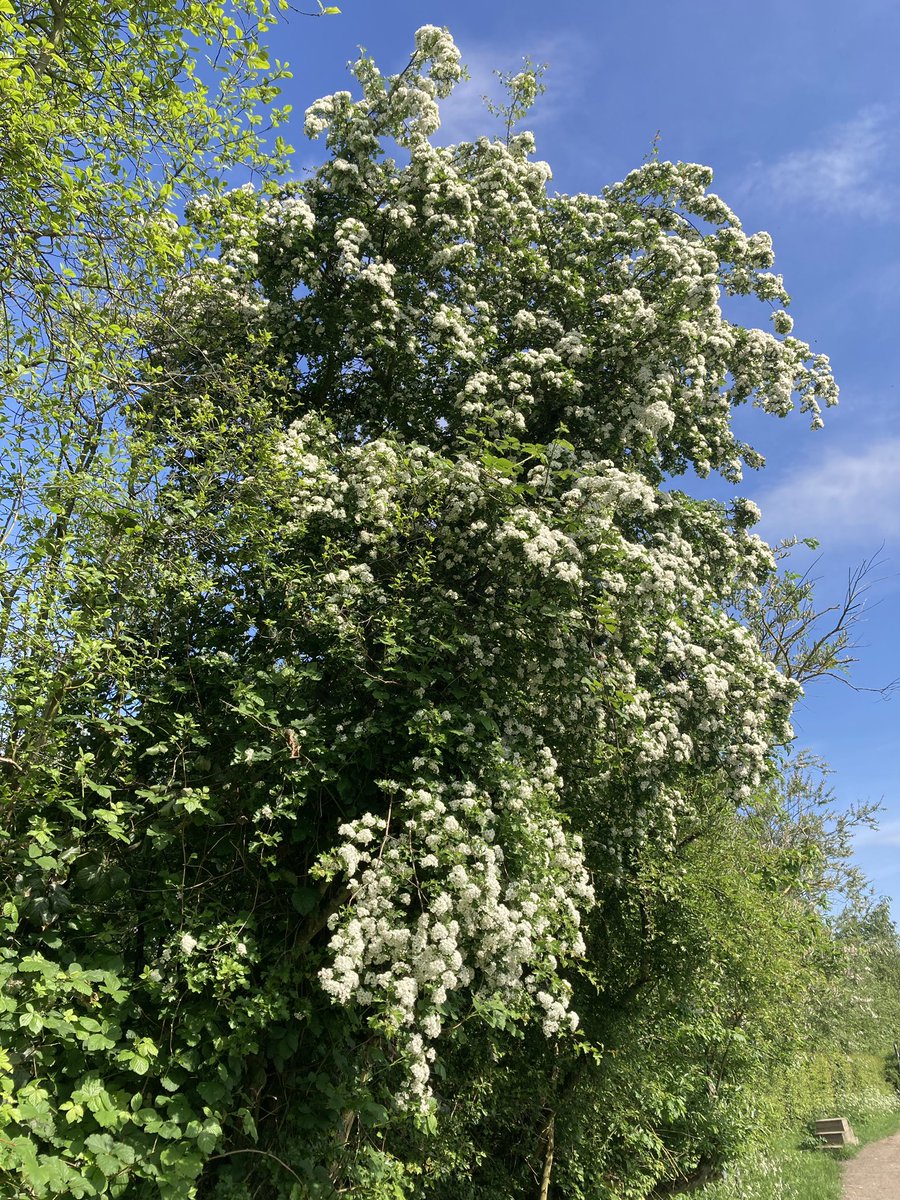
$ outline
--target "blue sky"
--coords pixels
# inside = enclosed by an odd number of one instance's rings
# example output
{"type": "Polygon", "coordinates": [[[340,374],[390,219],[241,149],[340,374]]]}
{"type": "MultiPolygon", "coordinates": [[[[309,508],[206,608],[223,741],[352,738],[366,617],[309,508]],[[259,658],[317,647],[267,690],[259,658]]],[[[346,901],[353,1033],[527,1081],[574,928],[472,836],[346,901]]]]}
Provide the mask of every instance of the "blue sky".
{"type": "MultiPolygon", "coordinates": [[[[562,5],[512,0],[342,0],[343,15],[312,21],[296,15],[272,35],[272,51],[290,62],[295,76],[284,97],[296,107],[290,133],[300,163],[317,161],[320,149],[302,142],[302,110],[319,95],[351,86],[344,67],[363,44],[386,72],[403,69],[418,25],[448,25],[473,77],[447,104],[444,136],[449,141],[493,131],[480,97],[493,89],[492,68],[517,69],[524,54],[549,65],[546,93],[530,121],[559,191],[595,191],[641,163],[657,133],[663,158],[709,163],[715,170],[714,189],[737,210],[748,232],[765,228],[774,237],[777,265],[792,295],[796,334],[830,357],[843,393],[840,407],[826,415],[826,429],[813,434],[799,415],[782,421],[751,412],[740,414],[741,431],[768,456],[766,470],[748,475],[741,490],[762,507],[764,537],[814,536],[821,542],[817,567],[823,603],[839,598],[850,568],[881,550],[882,565],[860,633],[863,644],[853,680],[860,687],[878,687],[900,675],[900,222],[900,7],[895,0],[730,0],[571,1],[562,5]]],[[[900,916],[900,692],[890,701],[826,681],[811,685],[794,718],[798,742],[829,759],[837,801],[883,800],[880,830],[858,838],[857,859],[900,916]]],[[[751,319],[766,327],[768,313],[761,308],[751,319]]],[[[736,489],[722,484],[719,495],[732,496],[736,489]]]]}

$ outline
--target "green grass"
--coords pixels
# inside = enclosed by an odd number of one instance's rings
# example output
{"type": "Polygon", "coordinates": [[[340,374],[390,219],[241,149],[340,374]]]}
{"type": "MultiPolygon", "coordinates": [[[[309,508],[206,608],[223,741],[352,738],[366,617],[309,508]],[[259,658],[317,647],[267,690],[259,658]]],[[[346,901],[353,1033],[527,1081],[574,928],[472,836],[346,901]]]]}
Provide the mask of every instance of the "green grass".
{"type": "Polygon", "coordinates": [[[834,1151],[805,1147],[803,1135],[785,1136],[764,1149],[754,1152],[732,1166],[722,1181],[707,1187],[696,1194],[699,1200],[841,1200],[841,1162],[859,1152],[863,1145],[900,1131],[900,1111],[875,1114],[853,1122],[853,1128],[860,1141],[859,1147],[849,1147],[834,1151]]]}
{"type": "Polygon", "coordinates": [[[862,1146],[870,1142],[879,1140],[900,1131],[900,1112],[882,1113],[868,1117],[853,1126],[855,1132],[860,1141],[860,1147],[850,1147],[848,1157],[854,1156],[862,1146]]]}

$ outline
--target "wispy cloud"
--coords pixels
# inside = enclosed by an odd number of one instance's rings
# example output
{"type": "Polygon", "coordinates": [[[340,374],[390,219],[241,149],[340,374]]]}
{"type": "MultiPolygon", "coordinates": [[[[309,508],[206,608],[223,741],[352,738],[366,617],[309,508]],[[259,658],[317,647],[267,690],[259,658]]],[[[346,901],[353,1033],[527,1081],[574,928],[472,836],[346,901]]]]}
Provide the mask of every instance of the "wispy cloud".
{"type": "Polygon", "coordinates": [[[767,167],[757,167],[751,185],[753,191],[763,187],[784,203],[799,204],[836,215],[886,219],[896,214],[897,181],[893,167],[897,157],[896,120],[885,106],[874,106],[863,110],[853,119],[824,131],[814,145],[792,151],[767,167]]]}
{"type": "Polygon", "coordinates": [[[887,437],[861,449],[833,450],[814,462],[795,470],[784,480],[762,491],[757,500],[763,512],[762,534],[773,539],[791,535],[818,537],[825,545],[857,545],[870,551],[881,543],[900,542],[900,437],[887,437]]]}
{"type": "Polygon", "coordinates": [[[460,51],[470,78],[458,86],[450,97],[441,104],[441,129],[435,140],[447,144],[502,132],[500,119],[489,114],[484,103],[485,95],[495,101],[503,99],[503,90],[496,75],[497,71],[518,72],[526,55],[536,64],[546,64],[548,68],[544,81],[548,89],[524,122],[524,128],[538,128],[553,119],[563,106],[565,91],[570,90],[573,76],[579,72],[585,56],[582,49],[566,35],[527,37],[523,35],[518,40],[506,40],[501,44],[460,42],[460,51]]]}

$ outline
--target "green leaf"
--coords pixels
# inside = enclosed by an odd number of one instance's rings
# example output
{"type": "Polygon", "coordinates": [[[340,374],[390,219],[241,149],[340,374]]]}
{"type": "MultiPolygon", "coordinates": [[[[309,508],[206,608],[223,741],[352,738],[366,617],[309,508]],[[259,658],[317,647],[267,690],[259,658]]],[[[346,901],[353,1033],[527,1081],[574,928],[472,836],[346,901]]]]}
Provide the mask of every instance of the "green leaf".
{"type": "Polygon", "coordinates": [[[113,793],[111,788],[104,784],[99,783],[88,778],[84,777],[82,781],[85,786],[96,794],[105,799],[109,799],[113,793]]]}

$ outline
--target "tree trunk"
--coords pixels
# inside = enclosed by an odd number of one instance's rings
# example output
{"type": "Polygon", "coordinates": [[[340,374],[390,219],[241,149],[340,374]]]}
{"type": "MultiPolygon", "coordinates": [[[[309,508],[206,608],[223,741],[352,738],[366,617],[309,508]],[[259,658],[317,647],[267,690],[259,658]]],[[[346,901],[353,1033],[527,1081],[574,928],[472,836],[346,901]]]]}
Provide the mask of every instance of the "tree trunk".
{"type": "Polygon", "coordinates": [[[549,1190],[551,1180],[555,1142],[555,1114],[551,1114],[545,1133],[545,1148],[544,1163],[539,1198],[539,1200],[548,1200],[549,1190]]]}

